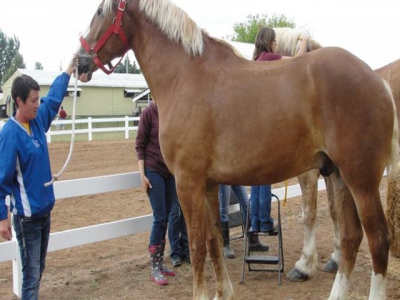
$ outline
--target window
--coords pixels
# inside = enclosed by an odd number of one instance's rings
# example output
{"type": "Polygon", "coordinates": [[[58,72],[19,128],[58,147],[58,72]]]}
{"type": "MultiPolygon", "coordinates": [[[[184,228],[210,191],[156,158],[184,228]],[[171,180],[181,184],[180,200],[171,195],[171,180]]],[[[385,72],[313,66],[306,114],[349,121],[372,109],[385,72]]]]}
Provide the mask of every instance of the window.
{"type": "MultiPolygon", "coordinates": [[[[65,96],[68,97],[74,97],[74,94],[75,88],[68,88],[65,96]]],[[[77,97],[80,97],[81,95],[82,90],[81,88],[77,88],[77,97]]]]}
{"type": "Polygon", "coordinates": [[[124,97],[127,98],[132,98],[136,95],[142,92],[142,90],[136,89],[124,89],[124,97]]]}

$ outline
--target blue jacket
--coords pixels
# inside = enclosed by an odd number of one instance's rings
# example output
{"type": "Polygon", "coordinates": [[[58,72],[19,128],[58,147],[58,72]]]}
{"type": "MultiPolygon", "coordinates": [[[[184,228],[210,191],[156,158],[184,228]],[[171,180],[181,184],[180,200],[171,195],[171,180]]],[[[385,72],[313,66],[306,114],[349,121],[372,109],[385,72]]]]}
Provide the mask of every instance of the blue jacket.
{"type": "Polygon", "coordinates": [[[6,123],[0,132],[0,220],[7,219],[7,207],[5,204],[5,197],[10,194],[10,211],[14,214],[23,217],[42,217],[51,211],[54,205],[55,201],[53,186],[44,187],[44,184],[52,179],[49,156],[46,137],[45,135],[58,111],[66,93],[70,77],[67,73],[63,73],[54,80],[47,96],[42,98],[40,106],[37,112],[36,118],[30,121],[31,134],[29,134],[21,124],[13,117],[6,123]]]}

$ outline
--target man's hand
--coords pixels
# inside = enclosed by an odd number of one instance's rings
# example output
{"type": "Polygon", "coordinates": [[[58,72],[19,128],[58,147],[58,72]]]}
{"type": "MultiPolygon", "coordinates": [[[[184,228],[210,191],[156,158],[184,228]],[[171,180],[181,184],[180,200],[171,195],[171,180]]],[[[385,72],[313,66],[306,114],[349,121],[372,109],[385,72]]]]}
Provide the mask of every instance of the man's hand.
{"type": "Polygon", "coordinates": [[[9,219],[5,219],[0,221],[0,232],[2,237],[7,240],[11,240],[12,238],[11,223],[9,219]]]}

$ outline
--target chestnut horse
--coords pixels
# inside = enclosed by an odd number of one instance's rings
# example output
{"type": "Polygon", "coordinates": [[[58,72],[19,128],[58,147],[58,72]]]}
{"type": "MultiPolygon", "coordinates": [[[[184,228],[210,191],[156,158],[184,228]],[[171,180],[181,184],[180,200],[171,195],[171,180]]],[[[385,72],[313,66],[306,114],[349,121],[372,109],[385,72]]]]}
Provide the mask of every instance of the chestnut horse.
{"type": "Polygon", "coordinates": [[[205,275],[205,264],[207,249],[214,267],[216,284],[214,299],[234,299],[234,293],[223,259],[217,184],[223,183],[233,185],[257,185],[278,182],[318,168],[322,174],[335,177],[334,188],[339,219],[342,257],[329,299],[347,299],[350,277],[365,228],[373,263],[370,299],[386,299],[387,272],[390,237],[379,195],[379,186],[385,166],[394,169],[397,163],[398,141],[397,119],[391,93],[386,83],[363,62],[345,50],[338,48],[324,48],[293,59],[270,62],[252,62],[241,57],[225,42],[211,37],[197,26],[183,11],[168,0],[103,0],[92,19],[90,29],[81,39],[79,75],[82,81],[90,80],[92,73],[99,68],[109,72],[105,66],[132,48],[158,106],[160,127],[159,138],[163,156],[169,169],[175,176],[178,194],[187,224],[193,273],[193,299],[209,299],[205,275]],[[271,143],[279,151],[269,151],[271,143]]]}
{"type": "MultiPolygon", "coordinates": [[[[316,232],[317,200],[318,189],[317,182],[319,175],[318,170],[312,170],[298,176],[298,180],[302,190],[303,198],[304,243],[301,258],[296,262],[294,267],[286,276],[293,281],[304,281],[316,274],[318,267],[318,259],[315,236],[316,232]]],[[[332,178],[324,177],[325,180],[331,217],[334,225],[334,250],[329,261],[325,265],[323,271],[333,272],[337,271],[340,255],[340,242],[339,227],[336,213],[334,203],[333,187],[331,182],[332,178]]],[[[302,30],[287,28],[275,28],[277,43],[276,52],[288,56],[294,56],[300,47],[300,42],[298,38],[304,33],[302,30]]],[[[397,111],[398,118],[400,118],[400,60],[395,61],[375,71],[388,82],[391,87],[397,111]]],[[[310,38],[308,48],[308,52],[318,49],[322,47],[316,40],[310,38]]]]}

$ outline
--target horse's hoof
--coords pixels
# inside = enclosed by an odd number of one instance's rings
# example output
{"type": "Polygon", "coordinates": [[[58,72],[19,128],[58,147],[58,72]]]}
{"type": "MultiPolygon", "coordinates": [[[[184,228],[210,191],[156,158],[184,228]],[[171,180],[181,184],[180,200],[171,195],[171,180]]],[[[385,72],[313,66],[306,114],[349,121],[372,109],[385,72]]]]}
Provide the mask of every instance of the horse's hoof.
{"type": "Polygon", "coordinates": [[[338,264],[334,261],[331,259],[324,265],[323,270],[324,272],[335,273],[337,272],[338,268],[338,264]]]}
{"type": "Polygon", "coordinates": [[[287,274],[287,278],[291,281],[296,282],[303,282],[308,280],[309,278],[309,276],[305,274],[301,273],[301,272],[294,268],[287,274]]]}

